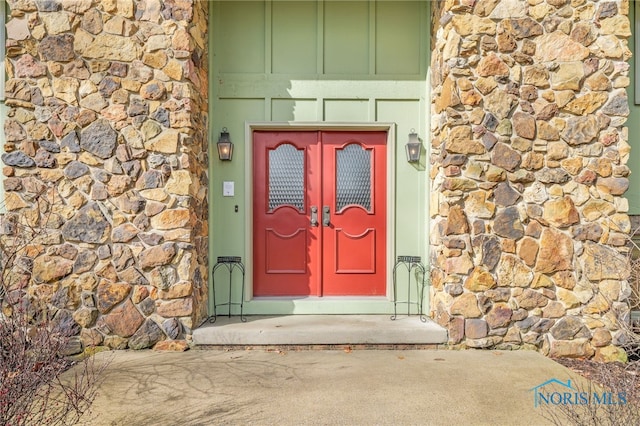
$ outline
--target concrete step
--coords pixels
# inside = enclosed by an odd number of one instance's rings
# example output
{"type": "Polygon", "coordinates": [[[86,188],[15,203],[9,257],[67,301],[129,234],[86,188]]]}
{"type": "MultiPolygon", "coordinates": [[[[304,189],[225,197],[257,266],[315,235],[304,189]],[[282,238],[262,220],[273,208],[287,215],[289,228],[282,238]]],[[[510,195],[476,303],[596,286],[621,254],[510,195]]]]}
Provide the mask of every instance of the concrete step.
{"type": "Polygon", "coordinates": [[[214,324],[206,323],[193,331],[193,340],[196,345],[325,345],[347,344],[356,345],[362,344],[423,345],[447,343],[447,331],[430,319],[423,323],[418,316],[398,316],[396,320],[391,320],[389,315],[284,315],[282,316],[247,316],[247,322],[242,322],[238,316],[219,316],[214,324]]]}

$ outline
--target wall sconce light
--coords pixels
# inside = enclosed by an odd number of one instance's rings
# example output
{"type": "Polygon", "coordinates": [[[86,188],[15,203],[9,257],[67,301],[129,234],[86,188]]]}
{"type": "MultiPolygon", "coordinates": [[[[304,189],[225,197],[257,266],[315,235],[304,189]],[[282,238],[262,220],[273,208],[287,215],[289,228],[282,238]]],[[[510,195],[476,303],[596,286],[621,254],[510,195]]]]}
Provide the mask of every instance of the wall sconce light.
{"type": "Polygon", "coordinates": [[[223,127],[219,139],[217,143],[217,147],[219,159],[223,161],[229,161],[232,159],[233,149],[233,145],[230,139],[230,137],[226,127],[223,127]]]}
{"type": "Polygon", "coordinates": [[[410,163],[415,163],[419,162],[420,158],[421,150],[422,146],[418,136],[414,129],[411,129],[411,133],[409,133],[409,139],[406,145],[406,149],[407,161],[410,163]]]}

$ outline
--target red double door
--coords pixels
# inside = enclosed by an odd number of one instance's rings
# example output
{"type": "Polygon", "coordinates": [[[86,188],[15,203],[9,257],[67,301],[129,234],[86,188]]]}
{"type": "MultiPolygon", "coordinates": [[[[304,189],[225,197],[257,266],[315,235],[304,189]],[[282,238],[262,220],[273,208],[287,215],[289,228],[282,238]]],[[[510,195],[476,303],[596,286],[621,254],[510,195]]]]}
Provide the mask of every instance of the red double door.
{"type": "Polygon", "coordinates": [[[364,296],[385,295],[386,286],[386,132],[302,131],[255,131],[253,137],[254,176],[253,181],[253,257],[254,261],[253,288],[254,296],[327,296],[352,295],[364,296]]]}

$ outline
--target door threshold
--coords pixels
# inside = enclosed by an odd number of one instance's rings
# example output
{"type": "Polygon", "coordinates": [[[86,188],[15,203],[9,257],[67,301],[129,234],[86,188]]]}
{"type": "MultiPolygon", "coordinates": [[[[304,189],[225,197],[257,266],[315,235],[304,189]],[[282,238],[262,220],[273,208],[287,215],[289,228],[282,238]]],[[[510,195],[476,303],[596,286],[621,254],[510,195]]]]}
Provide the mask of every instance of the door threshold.
{"type": "Polygon", "coordinates": [[[428,318],[426,322],[421,321],[419,316],[400,315],[393,321],[389,315],[286,315],[268,316],[256,315],[246,317],[248,322],[242,322],[239,316],[219,316],[214,324],[207,323],[193,331],[193,341],[198,346],[254,346],[277,345],[437,345],[447,343],[447,330],[428,318]]]}

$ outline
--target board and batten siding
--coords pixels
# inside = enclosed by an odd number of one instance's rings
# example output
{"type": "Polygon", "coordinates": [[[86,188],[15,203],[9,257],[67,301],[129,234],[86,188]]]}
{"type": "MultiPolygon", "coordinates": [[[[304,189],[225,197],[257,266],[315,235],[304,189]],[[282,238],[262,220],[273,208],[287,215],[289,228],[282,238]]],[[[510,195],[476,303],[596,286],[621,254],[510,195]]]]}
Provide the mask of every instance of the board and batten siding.
{"type": "MultiPolygon", "coordinates": [[[[429,4],[422,1],[213,1],[210,10],[210,61],[210,150],[212,154],[210,169],[210,258],[213,264],[218,255],[244,255],[251,251],[247,244],[247,216],[250,210],[245,202],[250,173],[244,165],[250,142],[245,141],[245,122],[363,123],[382,122],[395,123],[395,176],[391,176],[395,190],[395,205],[389,206],[397,212],[394,227],[395,241],[394,252],[398,254],[419,254],[426,260],[427,248],[428,177],[425,152],[419,168],[407,163],[404,151],[408,133],[414,128],[427,148],[428,113],[427,70],[429,51],[429,4]],[[227,127],[234,145],[233,161],[223,163],[217,159],[215,144],[223,127],[227,127]],[[235,197],[222,197],[223,181],[235,182],[235,197]]],[[[390,305],[386,299],[383,307],[346,307],[347,313],[358,311],[374,313],[388,310],[390,305]]],[[[249,313],[281,313],[276,308],[253,312],[252,302],[244,306],[249,313]]]]}

